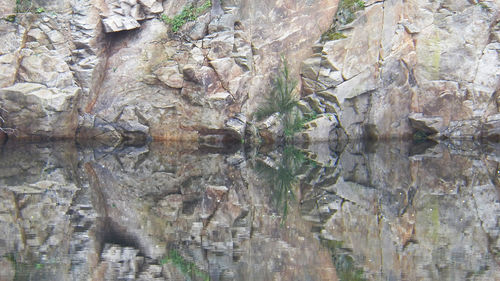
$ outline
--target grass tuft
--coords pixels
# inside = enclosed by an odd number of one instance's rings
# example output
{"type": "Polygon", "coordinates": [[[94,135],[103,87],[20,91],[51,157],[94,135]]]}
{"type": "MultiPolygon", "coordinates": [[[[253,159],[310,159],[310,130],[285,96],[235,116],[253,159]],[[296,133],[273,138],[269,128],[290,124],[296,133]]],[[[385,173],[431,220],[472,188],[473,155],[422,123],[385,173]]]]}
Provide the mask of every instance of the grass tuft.
{"type": "Polygon", "coordinates": [[[181,13],[171,18],[164,14],[160,17],[162,21],[171,26],[172,30],[176,34],[183,25],[189,21],[193,21],[195,20],[208,9],[211,7],[211,0],[206,0],[202,6],[196,7],[192,4],[185,6],[181,12],[181,13]]]}

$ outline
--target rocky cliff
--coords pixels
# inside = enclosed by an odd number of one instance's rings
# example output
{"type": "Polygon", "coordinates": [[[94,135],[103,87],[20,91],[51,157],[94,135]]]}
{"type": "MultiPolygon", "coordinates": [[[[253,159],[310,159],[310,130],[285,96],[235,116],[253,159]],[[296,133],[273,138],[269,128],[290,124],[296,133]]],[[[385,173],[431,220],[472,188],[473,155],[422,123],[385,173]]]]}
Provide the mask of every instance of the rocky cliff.
{"type": "Polygon", "coordinates": [[[56,2],[39,0],[3,0],[0,4],[1,18],[0,33],[3,43],[0,52],[0,101],[3,128],[13,129],[18,138],[88,138],[111,142],[126,141],[139,144],[147,139],[218,141],[243,138],[246,123],[254,123],[253,114],[265,102],[264,96],[272,90],[281,55],[287,58],[293,76],[301,79],[297,91],[301,93],[300,109],[304,113],[326,114],[328,120],[319,120],[322,134],[307,132],[301,137],[311,140],[345,137],[356,138],[425,137],[444,138],[498,138],[498,119],[497,97],[499,86],[499,1],[382,1],[326,0],[304,1],[200,1],[117,0],[95,1],[61,0],[56,2]]]}
{"type": "Polygon", "coordinates": [[[330,24],[336,9],[336,1],[326,0],[303,3],[299,1],[226,1],[216,1],[207,9],[202,9],[205,1],[61,1],[62,5],[49,5],[43,1],[29,2],[30,6],[16,6],[15,1],[2,1],[7,12],[2,13],[1,35],[6,44],[1,49],[2,71],[0,97],[5,121],[3,127],[16,129],[16,137],[63,137],[98,138],[107,142],[125,140],[136,142],[149,138],[167,140],[197,140],[205,138],[211,141],[242,137],[225,123],[242,111],[246,116],[255,110],[262,96],[270,87],[272,73],[278,66],[280,55],[291,58],[290,63],[295,66],[311,54],[310,47],[316,39],[330,24]],[[190,7],[197,7],[195,17],[176,30],[163,20],[183,13],[190,7]]]}
{"type": "Polygon", "coordinates": [[[303,62],[301,73],[304,98],[312,109],[319,113],[328,112],[336,115],[341,126],[350,138],[388,138],[414,135],[418,137],[451,138],[498,138],[498,94],[500,82],[499,47],[499,1],[493,1],[358,1],[344,0],[338,9],[333,26],[314,47],[315,55],[303,62]]]}

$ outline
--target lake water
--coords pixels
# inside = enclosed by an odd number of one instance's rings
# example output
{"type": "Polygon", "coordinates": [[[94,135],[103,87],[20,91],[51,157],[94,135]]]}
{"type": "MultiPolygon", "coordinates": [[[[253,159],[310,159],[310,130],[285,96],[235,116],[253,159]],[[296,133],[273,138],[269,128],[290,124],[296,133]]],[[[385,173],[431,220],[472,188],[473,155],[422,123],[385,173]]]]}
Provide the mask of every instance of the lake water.
{"type": "Polygon", "coordinates": [[[199,147],[195,144],[153,143],[143,147],[120,147],[88,146],[60,142],[31,144],[7,144],[0,149],[0,280],[500,280],[500,169],[500,146],[492,144],[462,143],[385,143],[315,144],[308,147],[249,148],[239,147],[199,147]]]}

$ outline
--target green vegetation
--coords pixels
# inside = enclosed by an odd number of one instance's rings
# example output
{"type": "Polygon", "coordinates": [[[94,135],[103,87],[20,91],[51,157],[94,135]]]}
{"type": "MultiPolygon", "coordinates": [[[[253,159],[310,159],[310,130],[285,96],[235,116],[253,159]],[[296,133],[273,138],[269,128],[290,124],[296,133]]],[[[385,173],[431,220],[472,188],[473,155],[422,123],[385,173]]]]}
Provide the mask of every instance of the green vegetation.
{"type": "MultiPolygon", "coordinates": [[[[43,7],[39,7],[35,8],[34,3],[30,0],[16,0],[16,5],[14,9],[15,14],[24,13],[33,13],[40,14],[45,12],[45,10],[43,7]]],[[[16,18],[16,15],[9,15],[4,18],[5,20],[10,22],[14,22],[16,18]]]]}
{"type": "Polygon", "coordinates": [[[16,18],[16,15],[14,14],[10,14],[12,15],[7,15],[4,19],[9,22],[15,22],[16,18]]]}
{"type": "Polygon", "coordinates": [[[322,244],[328,248],[332,256],[335,268],[337,272],[338,279],[341,281],[365,281],[364,274],[363,270],[355,265],[353,258],[342,249],[342,242],[338,241],[328,240],[322,240],[322,244]]]}
{"type": "Polygon", "coordinates": [[[192,4],[185,6],[181,12],[181,13],[171,18],[164,14],[161,15],[161,19],[167,24],[171,26],[172,30],[176,34],[183,25],[189,21],[193,21],[211,7],[211,0],[206,0],[202,6],[196,7],[192,4]]]}
{"type": "Polygon", "coordinates": [[[297,111],[293,111],[290,118],[287,119],[287,122],[284,123],[284,133],[286,138],[291,138],[296,132],[300,132],[303,128],[304,130],[304,125],[308,122],[313,120],[317,118],[317,114],[314,112],[307,114],[302,114],[302,115],[297,111]]]}
{"type": "Polygon", "coordinates": [[[321,38],[321,42],[337,40],[347,38],[347,36],[346,36],[340,32],[335,31],[332,29],[330,29],[328,30],[322,34],[321,38]]]}
{"type": "Polygon", "coordinates": [[[355,14],[356,12],[364,9],[365,7],[365,2],[361,0],[342,0],[339,4],[339,6],[336,17],[340,22],[342,24],[347,24],[352,22],[355,18],[355,14]]]}
{"type": "Polygon", "coordinates": [[[256,119],[261,120],[277,112],[280,113],[281,118],[287,118],[291,113],[293,109],[297,106],[298,102],[298,98],[293,91],[296,85],[296,81],[292,80],[290,77],[287,61],[282,57],[283,69],[279,72],[278,77],[273,80],[274,87],[270,94],[265,98],[265,102],[263,106],[256,111],[255,115],[256,119]]]}
{"type": "Polygon", "coordinates": [[[320,40],[321,42],[337,40],[347,38],[344,34],[339,31],[339,27],[350,23],[354,21],[356,17],[356,12],[365,9],[365,2],[361,0],[341,0],[338,7],[337,12],[334,19],[334,22],[330,29],[329,29],[323,33],[320,40]]]}
{"type": "Polygon", "coordinates": [[[298,96],[293,92],[297,82],[290,78],[290,75],[286,59],[282,58],[282,62],[283,66],[278,75],[273,81],[274,86],[273,89],[268,96],[266,96],[263,106],[258,109],[255,113],[255,118],[259,121],[275,113],[279,113],[280,118],[284,127],[285,137],[290,138],[297,132],[303,129],[305,123],[316,118],[316,114],[302,114],[297,107],[299,100],[298,96]]]}
{"type": "Polygon", "coordinates": [[[171,263],[179,269],[186,277],[190,277],[189,280],[190,280],[194,277],[202,278],[205,281],[209,281],[210,279],[209,275],[205,272],[201,270],[192,262],[187,261],[177,250],[173,249],[159,262],[163,265],[164,264],[171,263]]]}

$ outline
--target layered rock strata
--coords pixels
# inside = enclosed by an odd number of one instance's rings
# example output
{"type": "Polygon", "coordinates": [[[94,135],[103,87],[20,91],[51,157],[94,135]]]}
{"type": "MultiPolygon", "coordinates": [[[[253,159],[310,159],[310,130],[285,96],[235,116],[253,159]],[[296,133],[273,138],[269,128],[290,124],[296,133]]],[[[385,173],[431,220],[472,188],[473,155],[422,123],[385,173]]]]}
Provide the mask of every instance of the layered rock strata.
{"type": "Polygon", "coordinates": [[[485,138],[498,139],[497,129],[498,109],[497,101],[500,84],[499,46],[499,3],[495,1],[369,1],[359,2],[343,0],[339,6],[335,21],[331,28],[314,47],[314,55],[302,63],[301,72],[304,99],[311,111],[335,114],[339,123],[349,138],[389,138],[410,136],[440,138],[469,139],[485,138]]]}

